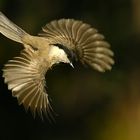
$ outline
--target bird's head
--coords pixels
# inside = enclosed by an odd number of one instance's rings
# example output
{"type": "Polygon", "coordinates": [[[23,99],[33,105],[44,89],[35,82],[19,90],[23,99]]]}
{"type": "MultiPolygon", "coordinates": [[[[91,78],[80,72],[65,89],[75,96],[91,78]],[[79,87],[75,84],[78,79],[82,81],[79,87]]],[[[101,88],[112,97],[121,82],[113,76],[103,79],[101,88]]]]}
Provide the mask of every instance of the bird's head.
{"type": "Polygon", "coordinates": [[[50,55],[54,57],[52,57],[53,64],[63,62],[63,63],[67,63],[74,68],[73,63],[74,62],[76,57],[74,52],[73,51],[68,49],[68,48],[61,44],[53,44],[53,46],[51,50],[50,55]]]}

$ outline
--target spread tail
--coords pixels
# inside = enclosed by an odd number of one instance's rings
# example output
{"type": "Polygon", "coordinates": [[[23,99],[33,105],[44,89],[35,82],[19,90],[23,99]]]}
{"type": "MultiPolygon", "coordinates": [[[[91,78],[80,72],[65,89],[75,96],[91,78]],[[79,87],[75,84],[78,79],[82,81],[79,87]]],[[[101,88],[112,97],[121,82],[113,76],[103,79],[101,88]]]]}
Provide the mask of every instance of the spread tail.
{"type": "Polygon", "coordinates": [[[22,39],[21,39],[26,33],[27,35],[27,33],[11,21],[1,12],[0,13],[0,33],[7,37],[8,38],[12,40],[17,42],[22,43],[22,39]]]}

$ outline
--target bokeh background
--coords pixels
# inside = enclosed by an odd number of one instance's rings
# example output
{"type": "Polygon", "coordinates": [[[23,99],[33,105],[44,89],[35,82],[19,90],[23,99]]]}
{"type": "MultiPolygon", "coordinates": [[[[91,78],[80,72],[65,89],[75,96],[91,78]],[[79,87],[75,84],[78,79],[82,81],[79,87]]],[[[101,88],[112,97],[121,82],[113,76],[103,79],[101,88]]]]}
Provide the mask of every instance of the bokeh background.
{"type": "MultiPolygon", "coordinates": [[[[69,66],[62,64],[53,68],[53,70],[48,72],[46,76],[48,93],[51,100],[51,103],[55,111],[58,115],[55,117],[56,123],[52,124],[45,120],[43,123],[39,118],[33,119],[31,113],[26,113],[23,106],[18,106],[17,100],[11,96],[11,91],[8,91],[7,87],[4,83],[2,76],[2,72],[0,72],[0,140],[48,140],[140,140],[140,61],[140,0],[59,0],[0,0],[0,10],[18,25],[33,35],[36,35],[41,29],[41,27],[52,20],[62,18],[73,18],[81,20],[90,24],[106,36],[106,38],[110,43],[115,54],[115,64],[112,70],[103,74],[88,68],[85,68],[80,64],[75,65],[75,69],[73,69],[69,66]]],[[[23,46],[10,40],[0,35],[0,69],[10,59],[18,55],[23,46]]]]}

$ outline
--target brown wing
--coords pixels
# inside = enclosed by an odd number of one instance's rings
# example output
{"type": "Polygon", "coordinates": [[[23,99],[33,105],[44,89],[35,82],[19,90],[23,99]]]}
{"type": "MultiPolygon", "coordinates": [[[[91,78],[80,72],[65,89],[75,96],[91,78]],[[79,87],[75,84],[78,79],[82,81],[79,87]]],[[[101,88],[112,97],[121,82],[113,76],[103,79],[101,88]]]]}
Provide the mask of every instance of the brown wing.
{"type": "Polygon", "coordinates": [[[9,84],[8,85],[8,89],[11,90],[12,90],[12,95],[18,99],[19,105],[23,104],[26,110],[30,109],[34,116],[35,116],[36,112],[39,114],[42,119],[43,119],[43,117],[42,113],[50,117],[52,116],[51,113],[51,107],[49,103],[48,96],[46,93],[45,86],[45,74],[47,70],[45,65],[44,64],[42,59],[38,56],[37,52],[29,48],[22,51],[20,56],[19,57],[15,57],[14,59],[9,61],[5,66],[3,70],[3,76],[5,79],[5,83],[9,84]]]}
{"type": "Polygon", "coordinates": [[[112,60],[113,53],[110,49],[110,44],[106,41],[104,40],[104,36],[98,32],[95,28],[93,28],[88,24],[84,23],[81,21],[76,20],[72,19],[59,19],[61,20],[56,20],[51,22],[44,27],[42,28],[42,32],[38,35],[40,36],[48,38],[55,44],[61,44],[65,46],[69,49],[74,51],[76,54],[78,58],[83,64],[87,64],[94,68],[95,69],[101,72],[103,72],[106,70],[110,70],[112,66],[114,63],[113,58],[112,60]]]}

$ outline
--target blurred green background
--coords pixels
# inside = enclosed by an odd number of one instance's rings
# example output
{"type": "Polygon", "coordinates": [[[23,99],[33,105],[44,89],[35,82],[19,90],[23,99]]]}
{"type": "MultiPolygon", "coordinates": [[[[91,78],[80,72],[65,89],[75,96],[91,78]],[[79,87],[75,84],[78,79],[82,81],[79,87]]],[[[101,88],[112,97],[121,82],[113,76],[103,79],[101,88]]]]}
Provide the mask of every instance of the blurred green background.
{"type": "MultiPolygon", "coordinates": [[[[112,71],[102,74],[88,68],[85,68],[80,64],[75,65],[75,69],[63,64],[53,68],[53,70],[48,72],[46,76],[48,93],[53,107],[58,116],[55,117],[56,121],[56,124],[50,124],[46,119],[43,123],[39,118],[33,119],[31,114],[25,112],[23,106],[18,106],[17,100],[11,96],[11,91],[8,91],[7,87],[4,83],[1,71],[0,86],[0,140],[29,140],[27,139],[34,140],[140,140],[140,61],[140,0],[76,0],[18,0],[0,0],[0,9],[5,14],[14,22],[25,30],[31,34],[36,35],[41,29],[41,27],[52,20],[62,18],[71,18],[78,19],[90,24],[106,36],[106,38],[110,43],[115,54],[115,64],[113,67],[112,71]]],[[[1,35],[0,40],[0,69],[10,59],[18,55],[23,46],[10,40],[1,35]]]]}

